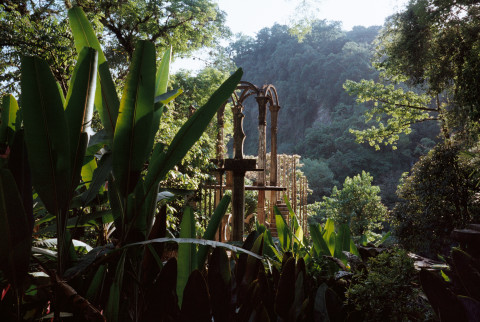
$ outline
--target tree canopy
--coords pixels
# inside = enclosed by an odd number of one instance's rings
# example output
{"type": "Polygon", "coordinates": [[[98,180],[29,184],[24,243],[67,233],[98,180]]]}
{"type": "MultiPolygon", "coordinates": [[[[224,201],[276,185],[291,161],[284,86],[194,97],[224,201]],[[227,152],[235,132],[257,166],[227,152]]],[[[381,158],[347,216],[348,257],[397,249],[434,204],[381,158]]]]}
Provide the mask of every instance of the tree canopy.
{"type": "Polygon", "coordinates": [[[412,124],[432,120],[439,120],[442,132],[442,140],[427,154],[421,158],[405,176],[397,192],[400,199],[393,210],[395,232],[401,244],[411,250],[432,256],[439,253],[448,254],[452,243],[450,233],[455,228],[460,228],[477,220],[478,173],[477,168],[479,130],[478,126],[480,102],[479,98],[480,56],[480,5],[478,1],[424,0],[412,0],[403,11],[391,17],[380,34],[373,65],[381,72],[379,81],[346,82],[344,86],[349,93],[355,95],[358,101],[371,102],[366,113],[367,119],[375,123],[372,127],[353,131],[359,141],[367,141],[378,148],[380,143],[395,144],[402,138],[398,134],[411,132],[412,124]]]}
{"type": "Polygon", "coordinates": [[[326,218],[330,218],[339,224],[348,224],[350,228],[352,235],[358,237],[366,236],[370,240],[374,239],[372,236],[382,228],[382,222],[386,220],[387,208],[381,203],[380,192],[380,187],[372,185],[373,178],[369,173],[363,172],[353,177],[354,178],[347,177],[341,190],[335,186],[332,190],[330,197],[323,196],[323,202],[320,202],[320,213],[326,218]]]}
{"type": "Polygon", "coordinates": [[[81,6],[93,23],[100,41],[106,47],[105,54],[118,79],[123,79],[126,75],[127,67],[137,40],[146,39],[154,43],[160,52],[172,46],[177,56],[186,55],[197,49],[215,44],[221,37],[230,35],[225,23],[225,15],[212,0],[187,1],[183,0],[167,1],[157,0],[153,1],[139,0],[118,1],[110,0],[94,1],[90,0],[62,1],[58,0],[39,2],[23,0],[19,1],[6,1],[0,3],[0,69],[2,88],[11,92],[16,89],[19,76],[19,63],[20,55],[34,55],[46,60],[52,68],[54,75],[65,93],[68,87],[68,80],[65,75],[71,75],[73,63],[76,55],[66,16],[66,9],[72,5],[81,6]]]}
{"type": "Polygon", "coordinates": [[[461,146],[452,146],[448,144],[439,144],[415,164],[410,174],[404,177],[398,189],[400,200],[396,205],[392,213],[393,225],[396,235],[401,243],[410,250],[430,256],[434,256],[439,253],[445,254],[449,252],[451,243],[450,234],[453,229],[464,227],[468,223],[478,221],[479,216],[478,189],[479,176],[477,171],[478,163],[464,155],[460,154],[461,146]]]}
{"type": "Polygon", "coordinates": [[[479,88],[480,68],[479,32],[480,28],[480,7],[478,2],[465,0],[456,1],[446,0],[416,0],[410,2],[404,11],[390,17],[379,36],[374,62],[374,66],[381,71],[381,82],[366,81],[345,83],[345,88],[361,102],[374,101],[373,108],[367,112],[367,119],[377,123],[368,129],[354,131],[359,141],[367,141],[378,148],[380,143],[395,144],[401,133],[409,134],[412,124],[432,120],[440,120],[444,138],[448,138],[454,134],[467,138],[476,132],[478,127],[480,100],[479,88]],[[404,87],[410,87],[409,91],[404,91],[404,87]]]}
{"type": "MultiPolygon", "coordinates": [[[[346,80],[359,82],[363,79],[378,79],[380,73],[371,66],[375,40],[381,27],[354,27],[350,32],[343,31],[340,24],[323,21],[312,21],[301,40],[286,26],[277,25],[261,30],[255,38],[243,36],[230,46],[236,64],[245,70],[244,79],[260,86],[267,83],[273,84],[277,89],[281,108],[279,113],[278,136],[278,150],[282,153],[296,153],[307,159],[301,169],[307,176],[312,193],[308,202],[319,201],[324,195],[328,195],[332,188],[348,176],[352,177],[364,170],[370,172],[382,189],[382,197],[389,206],[393,206],[396,198],[395,191],[401,174],[409,169],[419,156],[434,145],[438,128],[436,123],[428,124],[424,122],[414,126],[410,137],[402,137],[398,143],[398,151],[376,151],[365,144],[357,144],[350,128],[365,130],[363,113],[368,110],[369,104],[356,102],[342,87],[346,80]]],[[[249,154],[257,154],[257,111],[255,102],[246,101],[244,126],[246,134],[245,151],[249,154]]],[[[424,99],[419,102],[424,105],[429,104],[424,99]]]]}

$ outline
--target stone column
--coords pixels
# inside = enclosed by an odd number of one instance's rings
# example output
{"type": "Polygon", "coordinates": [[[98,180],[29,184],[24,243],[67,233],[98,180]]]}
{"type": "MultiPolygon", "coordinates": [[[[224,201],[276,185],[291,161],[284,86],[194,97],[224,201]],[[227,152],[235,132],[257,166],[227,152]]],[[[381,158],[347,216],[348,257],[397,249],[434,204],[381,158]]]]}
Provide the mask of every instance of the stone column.
{"type": "Polygon", "coordinates": [[[232,241],[243,241],[244,222],[245,204],[244,196],[245,192],[244,180],[245,176],[245,171],[233,171],[233,180],[232,203],[233,218],[232,227],[232,241]]]}
{"type": "MultiPolygon", "coordinates": [[[[217,113],[217,123],[218,129],[217,129],[216,152],[216,166],[219,168],[223,168],[224,164],[224,153],[223,149],[224,145],[224,119],[225,107],[227,103],[226,101],[219,109],[217,113]]],[[[216,181],[219,185],[218,189],[215,189],[215,196],[214,205],[216,209],[223,195],[223,189],[224,191],[223,182],[223,170],[216,171],[216,181]]],[[[222,234],[223,224],[221,224],[217,233],[215,239],[219,241],[223,241],[222,234]]]]}
{"type": "Polygon", "coordinates": [[[243,147],[245,138],[245,134],[243,130],[243,121],[245,116],[243,113],[244,106],[239,105],[232,108],[233,112],[234,130],[234,135],[233,139],[234,139],[233,145],[234,153],[234,159],[243,159],[243,147]]]}
{"type": "MultiPolygon", "coordinates": [[[[281,106],[275,105],[270,105],[269,107],[271,119],[271,151],[270,158],[271,156],[270,171],[270,186],[278,186],[278,181],[277,146],[277,142],[278,120],[278,113],[281,106]]],[[[271,191],[271,195],[272,209],[274,204],[275,206],[278,198],[276,191],[271,191]]]]}
{"type": "MultiPolygon", "coordinates": [[[[269,100],[266,96],[257,96],[256,99],[258,106],[259,113],[258,120],[259,141],[258,146],[258,157],[257,168],[264,170],[258,172],[257,181],[257,186],[264,187],[266,184],[265,167],[266,169],[266,124],[267,126],[266,117],[266,106],[269,100]]],[[[265,222],[265,190],[259,190],[258,195],[257,214],[259,223],[264,224],[265,222]]]]}
{"type": "Polygon", "coordinates": [[[245,204],[244,195],[245,191],[244,180],[246,171],[256,170],[255,160],[251,159],[243,159],[243,146],[245,138],[245,134],[243,130],[243,121],[244,117],[243,110],[243,106],[239,105],[233,108],[234,120],[234,159],[226,159],[224,167],[226,171],[230,171],[233,173],[232,202],[233,217],[232,226],[232,240],[237,241],[243,241],[244,222],[245,204]]]}

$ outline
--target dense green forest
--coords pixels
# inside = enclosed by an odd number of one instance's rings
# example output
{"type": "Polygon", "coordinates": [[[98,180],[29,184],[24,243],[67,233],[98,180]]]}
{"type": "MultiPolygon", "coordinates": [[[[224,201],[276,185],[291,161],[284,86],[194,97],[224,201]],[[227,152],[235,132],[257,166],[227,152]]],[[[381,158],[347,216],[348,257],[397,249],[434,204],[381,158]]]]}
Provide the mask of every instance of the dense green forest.
{"type": "MultiPolygon", "coordinates": [[[[479,156],[480,86],[480,3],[468,0],[411,0],[401,11],[387,18],[383,26],[342,30],[340,23],[309,19],[297,26],[275,26],[261,30],[254,38],[239,36],[226,48],[218,47],[220,38],[231,39],[224,14],[213,0],[0,1],[0,321],[359,321],[476,321],[480,310],[480,224],[480,160],[479,156]],[[292,208],[287,195],[284,206],[274,206],[267,221],[249,223],[248,233],[244,228],[245,211],[224,227],[233,203],[256,209],[255,193],[223,193],[212,208],[213,194],[199,189],[211,170],[216,146],[215,115],[243,79],[258,85],[273,83],[280,96],[279,153],[299,154],[312,191],[307,213],[292,208]],[[170,74],[172,59],[205,47],[212,49],[213,64],[195,74],[186,71],[170,74]],[[238,240],[223,240],[221,234],[239,230],[238,240]]],[[[245,106],[246,154],[256,155],[257,120],[254,101],[245,106]]],[[[224,133],[231,136],[232,126],[227,122],[224,133]]]]}
{"type": "MultiPolygon", "coordinates": [[[[364,170],[370,172],[374,178],[374,183],[380,186],[384,203],[392,208],[396,200],[395,191],[402,173],[408,171],[418,158],[434,146],[439,132],[439,126],[433,122],[416,126],[411,136],[402,136],[396,151],[389,148],[378,151],[367,144],[358,144],[349,129],[365,129],[363,113],[368,109],[368,104],[356,104],[355,99],[344,90],[343,85],[347,80],[378,79],[380,73],[371,65],[375,46],[374,42],[379,33],[381,27],[364,27],[358,26],[347,32],[342,30],[341,24],[323,21],[313,21],[309,32],[300,39],[289,27],[278,25],[261,30],[255,38],[243,37],[230,45],[235,64],[242,67],[245,72],[244,79],[257,85],[272,84],[278,89],[281,108],[279,115],[278,138],[280,153],[295,153],[302,156],[303,171],[307,176],[311,190],[310,202],[321,200],[322,196],[329,195],[333,187],[342,183],[347,176],[352,177],[364,170]]],[[[253,101],[245,110],[246,153],[255,155],[257,147],[257,114],[256,107],[253,101]]]]}

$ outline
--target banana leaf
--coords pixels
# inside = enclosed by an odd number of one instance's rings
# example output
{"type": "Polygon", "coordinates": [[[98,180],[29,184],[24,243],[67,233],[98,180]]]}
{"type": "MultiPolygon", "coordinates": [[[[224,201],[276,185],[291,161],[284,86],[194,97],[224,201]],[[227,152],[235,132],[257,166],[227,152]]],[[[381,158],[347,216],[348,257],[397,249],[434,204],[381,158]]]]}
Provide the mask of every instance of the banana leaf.
{"type": "Polygon", "coordinates": [[[228,321],[230,311],[231,291],[231,282],[232,278],[230,268],[230,264],[229,259],[225,250],[221,248],[215,248],[209,261],[208,278],[208,285],[211,298],[212,308],[212,314],[216,322],[217,321],[228,321]]]}
{"type": "Polygon", "coordinates": [[[290,250],[292,245],[292,234],[289,227],[288,226],[279,210],[276,206],[274,206],[275,218],[278,237],[279,238],[281,247],[284,252],[290,250]]]}
{"type": "MultiPolygon", "coordinates": [[[[217,231],[230,203],[231,199],[230,195],[225,195],[221,200],[214,212],[208,223],[207,228],[202,238],[208,240],[213,240],[217,231]]],[[[197,266],[200,270],[204,266],[207,255],[208,250],[209,246],[199,246],[197,256],[198,262],[197,266]]]]}
{"type": "Polygon", "coordinates": [[[320,255],[332,256],[333,254],[330,250],[322,235],[321,234],[320,228],[318,225],[312,224],[310,226],[310,235],[312,239],[313,245],[317,253],[320,255]]]}
{"type": "Polygon", "coordinates": [[[164,238],[160,238],[152,239],[140,242],[131,243],[123,246],[124,248],[143,245],[147,245],[153,243],[157,243],[174,242],[180,244],[190,244],[207,245],[211,247],[220,247],[228,249],[234,252],[243,253],[253,257],[261,260],[263,257],[255,253],[244,248],[239,247],[229,244],[221,242],[211,240],[207,240],[194,238],[170,238],[166,237],[164,238]]]}
{"type": "MultiPolygon", "coordinates": [[[[167,92],[167,88],[169,76],[169,71],[171,59],[171,47],[165,51],[158,69],[155,80],[155,97],[159,96],[167,92]]],[[[148,151],[151,151],[153,147],[155,136],[158,130],[162,113],[163,113],[163,107],[166,103],[158,101],[155,98],[154,104],[155,102],[154,110],[152,118],[152,132],[154,132],[154,135],[150,137],[147,146],[148,151]]]]}
{"type": "Polygon", "coordinates": [[[69,90],[67,94],[65,113],[68,129],[68,135],[70,142],[71,167],[72,171],[70,186],[70,190],[72,194],[78,185],[85,152],[88,144],[88,133],[92,121],[94,104],[94,96],[96,85],[97,62],[98,56],[97,52],[93,48],[84,47],[80,53],[70,82],[69,90]]]}
{"type": "Polygon", "coordinates": [[[105,183],[111,171],[112,167],[112,153],[105,153],[100,160],[97,167],[95,160],[91,160],[94,164],[92,167],[85,165],[82,169],[84,175],[82,179],[87,180],[91,177],[91,181],[87,187],[89,189],[82,194],[81,199],[83,205],[88,205],[97,195],[101,188],[105,183]],[[93,173],[89,171],[94,167],[93,173]]]}
{"type": "Polygon", "coordinates": [[[122,288],[125,265],[125,261],[128,250],[124,250],[117,264],[114,280],[110,288],[109,296],[105,310],[105,315],[109,321],[119,321],[120,308],[122,307],[120,300],[121,292],[122,288]]]}
{"type": "Polygon", "coordinates": [[[287,321],[289,320],[289,315],[290,309],[294,301],[295,297],[295,259],[290,256],[283,266],[282,271],[278,285],[277,291],[275,299],[275,311],[282,320],[287,321]]]}
{"type": "Polygon", "coordinates": [[[69,185],[68,179],[72,171],[71,167],[70,148],[68,136],[68,129],[60,94],[57,89],[56,83],[47,63],[39,58],[29,57],[23,57],[21,68],[21,96],[25,134],[25,140],[29,157],[29,162],[32,173],[33,185],[49,212],[57,215],[61,209],[67,209],[69,185]]]}
{"type": "MultiPolygon", "coordinates": [[[[196,246],[193,244],[180,244],[178,248],[178,253],[177,260],[178,264],[177,283],[177,292],[180,308],[183,300],[183,294],[185,286],[191,273],[196,267],[196,246]]],[[[193,211],[190,207],[186,207],[183,212],[182,220],[180,226],[180,238],[195,238],[195,224],[193,211]]]]}
{"type": "Polygon", "coordinates": [[[106,59],[99,42],[91,25],[80,7],[74,7],[68,10],[68,16],[77,52],[81,52],[84,47],[90,47],[94,49],[98,52],[98,63],[97,86],[95,94],[95,106],[98,111],[104,127],[110,138],[113,139],[119,108],[119,102],[114,83],[106,59]]]}
{"type": "Polygon", "coordinates": [[[182,321],[211,321],[210,304],[210,297],[205,280],[199,270],[195,269],[190,275],[186,284],[184,293],[183,294],[183,301],[181,301],[181,313],[182,321]]]}
{"type": "Polygon", "coordinates": [[[13,137],[15,130],[15,126],[17,113],[19,109],[18,104],[14,97],[11,95],[5,95],[2,99],[1,115],[0,128],[0,143],[6,143],[11,146],[13,142],[13,137]]]}
{"type": "Polygon", "coordinates": [[[326,222],[324,227],[323,236],[323,237],[327,244],[332,255],[333,256],[335,249],[335,225],[333,220],[329,218],[326,222]]]}
{"type": "Polygon", "coordinates": [[[106,265],[100,265],[91,281],[86,294],[86,299],[93,303],[94,303],[99,299],[101,290],[105,281],[106,265]]]}
{"type": "Polygon", "coordinates": [[[28,221],[27,215],[24,210],[21,197],[16,186],[13,176],[8,169],[0,169],[0,259],[0,269],[15,288],[21,288],[24,279],[28,271],[31,248],[31,239],[32,228],[28,221]]]}
{"type": "Polygon", "coordinates": [[[132,192],[138,181],[145,162],[151,151],[146,144],[155,134],[152,130],[152,117],[153,113],[155,82],[155,49],[152,43],[145,41],[139,41],[136,46],[120,105],[119,114],[116,125],[113,146],[113,169],[118,187],[121,193],[124,198],[132,192]]]}
{"type": "Polygon", "coordinates": [[[158,154],[156,158],[152,157],[151,166],[146,177],[146,194],[148,195],[151,190],[156,190],[158,184],[173,167],[180,162],[192,146],[200,137],[207,127],[213,117],[222,104],[228,99],[240,80],[243,74],[243,70],[239,69],[226,80],[214,93],[210,98],[207,103],[194,113],[182,127],[175,136],[165,153],[158,154]]]}
{"type": "Polygon", "coordinates": [[[344,255],[343,251],[347,251],[350,252],[351,239],[350,238],[350,230],[348,225],[343,223],[340,227],[335,239],[335,244],[334,257],[341,259],[345,264],[347,259],[345,253],[344,255]]]}
{"type": "Polygon", "coordinates": [[[18,191],[22,199],[24,209],[31,229],[33,229],[34,224],[33,209],[33,199],[32,188],[31,171],[28,165],[28,160],[25,142],[24,130],[20,129],[15,132],[13,142],[10,148],[10,155],[8,161],[8,167],[11,171],[17,185],[18,191]]]}

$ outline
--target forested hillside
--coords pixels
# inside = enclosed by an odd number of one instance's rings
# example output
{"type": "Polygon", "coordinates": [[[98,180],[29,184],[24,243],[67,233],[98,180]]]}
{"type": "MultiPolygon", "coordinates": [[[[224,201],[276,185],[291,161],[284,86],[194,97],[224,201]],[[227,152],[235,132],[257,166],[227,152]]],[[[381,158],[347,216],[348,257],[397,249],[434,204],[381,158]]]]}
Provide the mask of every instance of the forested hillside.
{"type": "MultiPolygon", "coordinates": [[[[373,174],[375,184],[381,187],[383,200],[388,206],[392,206],[396,199],[395,193],[401,174],[409,170],[414,163],[434,145],[439,128],[434,122],[418,125],[409,136],[401,137],[396,151],[389,147],[378,151],[367,144],[356,143],[354,135],[350,133],[350,129],[366,129],[363,114],[367,106],[357,104],[354,97],[350,97],[343,87],[345,80],[378,79],[378,72],[372,67],[371,60],[374,49],[374,41],[381,27],[355,27],[349,32],[342,31],[340,24],[323,21],[315,21],[311,27],[311,31],[299,40],[298,36],[292,34],[287,26],[278,25],[261,30],[255,38],[243,37],[233,43],[231,47],[236,65],[243,68],[245,72],[243,79],[258,85],[272,83],[278,90],[281,108],[279,115],[278,138],[280,153],[296,153],[301,155],[304,164],[302,171],[308,176],[310,188],[314,191],[309,201],[319,201],[322,196],[330,194],[332,187],[343,182],[346,176],[354,176],[364,170],[373,174]]],[[[245,143],[245,153],[256,154],[257,144],[257,116],[256,105],[253,99],[245,109],[245,118],[244,125],[247,136],[245,143]]]]}

